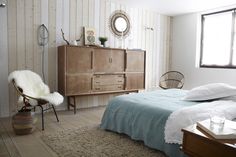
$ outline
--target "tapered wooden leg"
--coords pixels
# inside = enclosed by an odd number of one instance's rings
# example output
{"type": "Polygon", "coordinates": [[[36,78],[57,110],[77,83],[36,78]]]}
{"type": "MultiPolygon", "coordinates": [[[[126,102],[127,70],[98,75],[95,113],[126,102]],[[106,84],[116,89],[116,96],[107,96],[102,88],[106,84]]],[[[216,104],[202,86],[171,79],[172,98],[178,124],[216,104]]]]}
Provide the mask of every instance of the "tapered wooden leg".
{"type": "Polygon", "coordinates": [[[68,104],[67,107],[69,111],[70,109],[70,97],[68,97],[68,104]]]}
{"type": "Polygon", "coordinates": [[[70,106],[72,106],[74,109],[74,114],[76,114],[76,96],[69,96],[68,99],[68,110],[70,110],[70,106]],[[73,99],[73,103],[71,103],[70,99],[73,99]]]}

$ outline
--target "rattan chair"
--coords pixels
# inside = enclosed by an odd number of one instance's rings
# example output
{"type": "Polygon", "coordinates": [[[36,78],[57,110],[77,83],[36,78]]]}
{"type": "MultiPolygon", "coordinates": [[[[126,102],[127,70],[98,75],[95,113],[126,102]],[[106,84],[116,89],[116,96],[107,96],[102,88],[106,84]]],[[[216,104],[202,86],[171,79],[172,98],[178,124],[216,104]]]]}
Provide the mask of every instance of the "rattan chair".
{"type": "Polygon", "coordinates": [[[160,77],[159,86],[163,89],[169,89],[174,88],[181,89],[183,87],[184,83],[184,75],[181,73],[177,71],[169,71],[165,73],[160,77]]]}

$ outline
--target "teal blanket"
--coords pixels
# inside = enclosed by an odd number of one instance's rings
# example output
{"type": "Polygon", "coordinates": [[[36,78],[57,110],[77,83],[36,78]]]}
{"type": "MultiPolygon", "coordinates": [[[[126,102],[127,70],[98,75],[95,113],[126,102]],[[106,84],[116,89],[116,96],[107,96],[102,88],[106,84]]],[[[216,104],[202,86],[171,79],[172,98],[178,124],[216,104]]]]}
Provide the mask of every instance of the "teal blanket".
{"type": "Polygon", "coordinates": [[[162,151],[166,153],[170,157],[180,157],[185,155],[179,150],[180,145],[176,144],[169,144],[165,143],[164,136],[164,130],[166,121],[169,115],[174,111],[182,108],[187,106],[191,106],[197,104],[194,102],[189,102],[180,100],[186,94],[186,90],[173,89],[168,90],[160,90],[149,92],[131,94],[119,96],[116,97],[110,101],[104,113],[101,123],[100,128],[113,131],[120,133],[128,134],[132,139],[144,141],[144,144],[148,146],[162,151]]]}

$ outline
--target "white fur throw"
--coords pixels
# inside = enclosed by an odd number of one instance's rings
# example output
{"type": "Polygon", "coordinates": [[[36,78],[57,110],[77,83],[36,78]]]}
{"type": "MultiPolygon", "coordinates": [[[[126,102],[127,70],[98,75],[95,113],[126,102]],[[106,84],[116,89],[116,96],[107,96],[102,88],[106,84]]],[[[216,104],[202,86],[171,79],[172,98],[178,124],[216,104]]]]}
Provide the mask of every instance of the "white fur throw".
{"type": "MultiPolygon", "coordinates": [[[[45,84],[44,83],[39,75],[29,70],[19,70],[11,73],[10,74],[7,81],[12,82],[12,80],[14,80],[17,86],[21,88],[23,91],[23,93],[27,95],[35,98],[39,98],[47,101],[53,105],[58,105],[62,103],[64,99],[63,96],[58,93],[59,92],[50,93],[49,87],[45,84]]],[[[30,104],[33,106],[37,105],[37,102],[31,99],[30,100],[30,104]]],[[[18,100],[21,101],[22,101],[22,97],[18,100]]]]}

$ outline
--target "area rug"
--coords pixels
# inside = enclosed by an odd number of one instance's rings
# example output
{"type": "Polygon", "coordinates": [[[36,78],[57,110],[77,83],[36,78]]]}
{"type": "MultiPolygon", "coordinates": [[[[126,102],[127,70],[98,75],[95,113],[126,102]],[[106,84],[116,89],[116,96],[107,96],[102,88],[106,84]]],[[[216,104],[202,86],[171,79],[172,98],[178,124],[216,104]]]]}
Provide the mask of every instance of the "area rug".
{"type": "Polygon", "coordinates": [[[92,126],[88,127],[85,127],[74,130],[69,130],[59,131],[55,133],[45,134],[41,137],[44,142],[54,151],[61,157],[145,157],[167,157],[161,152],[144,146],[143,142],[131,140],[128,136],[100,129],[98,126],[92,126]]]}

